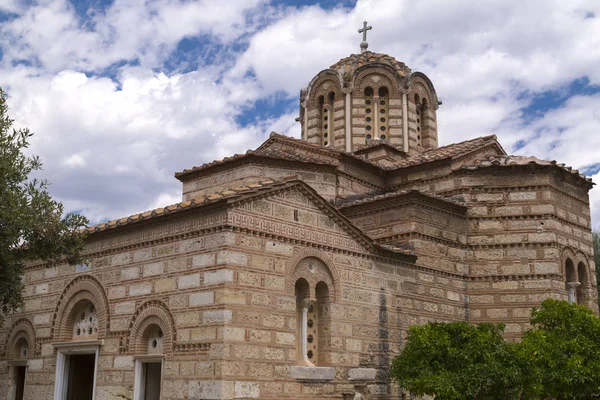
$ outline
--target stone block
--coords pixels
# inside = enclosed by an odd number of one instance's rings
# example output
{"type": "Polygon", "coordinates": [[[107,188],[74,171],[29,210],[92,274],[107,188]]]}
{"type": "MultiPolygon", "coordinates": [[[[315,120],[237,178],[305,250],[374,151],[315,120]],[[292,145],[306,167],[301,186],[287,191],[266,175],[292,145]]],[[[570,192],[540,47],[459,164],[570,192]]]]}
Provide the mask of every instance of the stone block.
{"type": "Polygon", "coordinates": [[[175,278],[162,278],[155,281],[155,292],[158,293],[173,291],[176,289],[176,282],[175,278]]]}
{"type": "Polygon", "coordinates": [[[177,281],[177,285],[179,289],[184,289],[189,288],[196,287],[200,286],[200,275],[201,274],[198,273],[194,274],[186,275],[178,277],[177,281]]]}
{"type": "Polygon", "coordinates": [[[114,358],[114,368],[128,369],[134,367],[134,361],[132,356],[117,356],[115,357],[114,358]]]}
{"type": "Polygon", "coordinates": [[[295,366],[291,366],[291,377],[295,379],[304,380],[330,380],[334,379],[335,375],[335,369],[330,367],[315,367],[295,366]]]}
{"type": "Polygon", "coordinates": [[[146,277],[160,275],[164,273],[164,262],[158,262],[156,263],[152,263],[147,265],[143,267],[143,276],[146,277]]]}
{"type": "Polygon", "coordinates": [[[376,376],[377,370],[374,368],[353,368],[348,371],[348,380],[353,381],[367,381],[374,380],[376,376]]]}
{"type": "Polygon", "coordinates": [[[296,342],[296,335],[293,333],[280,332],[276,332],[276,343],[282,345],[294,345],[296,342]]]}
{"type": "Polygon", "coordinates": [[[210,311],[205,311],[203,314],[203,322],[206,323],[229,322],[232,320],[232,310],[212,310],[210,311]]]}
{"type": "Polygon", "coordinates": [[[44,283],[44,284],[37,285],[35,288],[35,293],[39,295],[40,294],[47,294],[49,291],[49,285],[48,283],[44,283]]]}
{"type": "Polygon", "coordinates": [[[189,387],[188,394],[188,398],[193,399],[204,399],[209,400],[226,399],[230,399],[234,398],[233,382],[221,381],[212,381],[206,380],[204,381],[189,381],[188,386],[189,387]]]}
{"type": "Polygon", "coordinates": [[[189,301],[189,306],[192,307],[202,306],[215,303],[214,302],[214,292],[212,291],[208,291],[206,292],[194,293],[190,294],[189,301]]]}
{"type": "Polygon", "coordinates": [[[243,328],[229,326],[225,326],[227,327],[220,328],[221,334],[221,338],[225,341],[245,341],[246,330],[243,328]]]}
{"type": "Polygon", "coordinates": [[[134,262],[139,261],[143,261],[148,260],[152,258],[152,250],[153,249],[150,248],[146,249],[142,249],[134,251],[132,255],[132,258],[134,262]]]}
{"type": "Polygon", "coordinates": [[[42,325],[49,324],[51,320],[51,314],[39,314],[34,316],[33,324],[36,325],[42,325]]]}
{"type": "Polygon", "coordinates": [[[151,294],[152,290],[152,284],[147,282],[143,282],[145,283],[133,284],[129,287],[129,295],[132,296],[144,295],[151,294]]]}
{"type": "Polygon", "coordinates": [[[293,246],[291,245],[273,241],[267,241],[266,243],[265,250],[269,252],[285,255],[292,255],[293,251],[293,246]]]}
{"type": "Polygon", "coordinates": [[[233,271],[228,269],[224,269],[220,270],[214,271],[204,273],[204,285],[213,285],[228,282],[233,282],[233,271]]]}
{"type": "Polygon", "coordinates": [[[140,268],[138,267],[128,267],[130,268],[125,268],[121,270],[121,280],[126,280],[137,279],[139,276],[140,272],[140,268]]]}
{"type": "Polygon", "coordinates": [[[197,255],[192,258],[192,267],[195,268],[201,268],[214,265],[215,263],[215,254],[213,253],[206,253],[208,254],[203,254],[197,255]]]}
{"type": "Polygon", "coordinates": [[[227,251],[220,251],[217,255],[217,264],[223,264],[244,265],[248,265],[248,257],[245,253],[233,251],[227,251]]]}
{"type": "Polygon", "coordinates": [[[134,301],[126,301],[128,302],[124,302],[116,303],[114,306],[114,315],[133,314],[135,311],[135,306],[136,306],[134,301]]]}
{"type": "Polygon", "coordinates": [[[197,326],[200,322],[199,312],[186,312],[184,313],[179,313],[175,315],[175,319],[177,326],[197,326]]]}
{"type": "Polygon", "coordinates": [[[508,197],[510,201],[529,201],[536,200],[537,198],[537,193],[535,192],[513,192],[508,194],[508,197]]]}
{"type": "Polygon", "coordinates": [[[250,398],[260,398],[260,386],[258,382],[236,381],[234,387],[234,398],[241,398],[245,399],[250,398]]]}

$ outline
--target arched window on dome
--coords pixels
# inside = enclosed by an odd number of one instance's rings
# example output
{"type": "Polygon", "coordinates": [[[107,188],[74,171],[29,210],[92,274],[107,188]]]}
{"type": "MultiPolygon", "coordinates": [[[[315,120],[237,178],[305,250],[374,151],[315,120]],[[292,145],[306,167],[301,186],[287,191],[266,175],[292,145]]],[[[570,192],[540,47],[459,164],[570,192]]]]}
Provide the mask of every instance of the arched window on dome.
{"type": "Polygon", "coordinates": [[[389,91],[386,87],[381,87],[378,92],[379,96],[377,108],[378,110],[378,122],[377,120],[379,140],[383,140],[387,139],[389,135],[388,132],[389,91]]]}
{"type": "Polygon", "coordinates": [[[329,146],[333,139],[333,110],[334,106],[335,96],[334,92],[330,92],[327,97],[326,103],[324,96],[319,96],[319,101],[321,112],[322,123],[321,130],[321,144],[324,146],[329,146]]]}
{"type": "Polygon", "coordinates": [[[417,140],[417,144],[420,148],[423,144],[423,134],[424,122],[423,124],[424,116],[424,98],[422,101],[418,94],[416,94],[414,99],[416,108],[416,120],[417,140]]]}
{"type": "Polygon", "coordinates": [[[373,138],[374,128],[373,130],[374,124],[374,117],[373,90],[370,86],[364,89],[364,96],[365,118],[365,142],[373,138]]]}

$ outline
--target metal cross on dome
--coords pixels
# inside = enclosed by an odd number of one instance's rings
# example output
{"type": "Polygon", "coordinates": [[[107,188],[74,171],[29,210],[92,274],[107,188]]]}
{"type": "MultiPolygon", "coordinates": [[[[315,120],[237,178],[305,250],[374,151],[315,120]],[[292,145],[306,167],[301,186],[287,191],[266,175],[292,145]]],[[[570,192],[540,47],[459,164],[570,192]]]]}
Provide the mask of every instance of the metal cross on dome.
{"type": "Polygon", "coordinates": [[[372,26],[368,26],[367,21],[363,21],[363,28],[358,30],[358,33],[362,33],[363,35],[363,40],[360,45],[361,51],[362,52],[368,51],[367,50],[368,46],[367,37],[367,32],[368,30],[372,30],[372,26]]]}

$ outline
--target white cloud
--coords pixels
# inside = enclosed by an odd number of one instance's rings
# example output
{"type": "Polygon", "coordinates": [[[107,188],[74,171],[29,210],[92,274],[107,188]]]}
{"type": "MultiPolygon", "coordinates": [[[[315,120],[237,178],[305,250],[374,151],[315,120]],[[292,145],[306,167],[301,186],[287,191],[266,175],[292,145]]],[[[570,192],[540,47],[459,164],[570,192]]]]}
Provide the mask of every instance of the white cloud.
{"type": "MultiPolygon", "coordinates": [[[[242,126],[236,120],[258,101],[283,95],[293,99],[316,73],[358,49],[360,35],[356,32],[365,18],[373,27],[368,39],[371,50],[390,54],[430,76],[444,102],[438,113],[441,145],[495,132],[509,153],[519,140],[528,142],[520,151],[582,167],[600,161],[594,150],[598,145],[597,124],[600,102],[597,95],[575,96],[562,106],[529,123],[521,111],[535,95],[547,90],[562,90],[573,80],[586,76],[592,84],[600,84],[600,5],[596,0],[505,1],[435,0],[408,1],[359,0],[354,8],[321,9],[317,6],[297,8],[270,5],[265,0],[205,1],[157,0],[150,2],[115,0],[104,10],[94,10],[89,20],[82,20],[68,0],[43,0],[29,5],[11,0],[0,0],[0,9],[16,12],[18,16],[0,25],[0,85],[9,89],[12,117],[35,132],[32,151],[41,155],[54,193],[72,209],[81,209],[94,220],[118,217],[174,201],[180,188],[172,172],[256,147],[273,130],[299,137],[296,110],[242,126]],[[170,72],[164,65],[182,38],[203,38],[199,70],[186,73],[170,72]],[[104,77],[100,74],[105,67],[136,60],[137,66],[125,66],[104,77]]],[[[593,190],[592,198],[594,214],[600,215],[600,199],[593,190]]]]}

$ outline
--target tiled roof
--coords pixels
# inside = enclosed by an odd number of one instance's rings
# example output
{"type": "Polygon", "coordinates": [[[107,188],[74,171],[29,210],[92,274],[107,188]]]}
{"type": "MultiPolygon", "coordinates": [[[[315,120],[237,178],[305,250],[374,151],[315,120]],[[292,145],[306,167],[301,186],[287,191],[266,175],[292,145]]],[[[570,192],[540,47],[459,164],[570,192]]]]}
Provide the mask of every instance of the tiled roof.
{"type": "MultiPolygon", "coordinates": [[[[488,145],[494,144],[505,153],[494,135],[481,137],[425,151],[422,153],[407,157],[391,165],[385,165],[363,158],[362,156],[336,149],[314,144],[298,139],[272,132],[267,140],[255,150],[249,150],[243,154],[238,154],[217,160],[175,173],[175,177],[180,180],[196,173],[218,165],[222,165],[234,161],[254,157],[263,157],[267,158],[328,165],[338,165],[338,161],[329,160],[321,157],[282,151],[268,146],[273,141],[282,141],[308,149],[314,150],[322,154],[339,160],[341,156],[357,160],[367,165],[386,170],[393,170],[438,160],[460,157],[488,145]]],[[[382,146],[393,147],[384,143],[374,143],[373,147],[382,146]]],[[[360,154],[369,148],[356,151],[360,154]]],[[[400,155],[401,150],[396,149],[400,155]]]]}
{"type": "Polygon", "coordinates": [[[239,197],[243,195],[250,194],[280,186],[297,180],[297,176],[294,175],[276,180],[265,180],[247,186],[228,189],[212,194],[197,197],[197,198],[148,211],[136,214],[116,220],[114,220],[88,227],[84,229],[87,233],[94,233],[108,230],[126,225],[129,225],[165,215],[215,203],[219,201],[239,197]]]}
{"type": "Polygon", "coordinates": [[[342,59],[330,67],[331,69],[338,70],[344,68],[345,72],[351,72],[365,65],[375,63],[380,63],[388,65],[395,69],[400,76],[407,76],[411,74],[411,70],[404,63],[397,60],[393,57],[386,54],[376,53],[369,51],[368,51],[357,54],[353,54],[348,57],[342,59]]]}
{"type": "Polygon", "coordinates": [[[463,166],[460,168],[470,170],[487,167],[496,166],[534,165],[547,166],[554,166],[574,175],[579,178],[580,178],[593,185],[592,179],[579,172],[580,171],[562,163],[558,163],[554,160],[550,161],[540,159],[534,156],[503,155],[504,156],[490,156],[484,159],[475,161],[472,165],[467,166],[463,166]]]}
{"type": "MultiPolygon", "coordinates": [[[[122,218],[91,226],[83,229],[86,233],[91,234],[108,231],[120,227],[126,226],[172,214],[216,203],[220,201],[234,200],[245,195],[251,195],[289,185],[299,184],[309,188],[311,187],[306,184],[297,178],[299,177],[295,175],[274,179],[262,181],[242,187],[227,189],[217,193],[197,197],[193,199],[122,218]]],[[[348,228],[353,231],[358,239],[376,249],[390,251],[403,255],[414,256],[414,252],[410,250],[400,248],[396,249],[383,246],[376,243],[336,210],[329,205],[330,209],[337,214],[342,224],[347,224],[348,228]]],[[[316,196],[320,198],[314,189],[310,189],[316,196]]],[[[327,204],[323,199],[323,203],[327,204]]]]}
{"type": "Polygon", "coordinates": [[[176,179],[181,179],[191,174],[219,165],[225,164],[232,161],[249,158],[254,156],[293,161],[308,163],[328,164],[335,165],[335,163],[320,158],[307,155],[287,152],[276,149],[266,148],[260,148],[256,150],[249,150],[243,154],[237,154],[197,166],[175,173],[176,179]]]}
{"type": "Polygon", "coordinates": [[[410,195],[418,195],[431,198],[440,201],[463,207],[465,207],[463,202],[453,199],[442,197],[431,193],[423,192],[416,190],[398,191],[383,193],[374,193],[357,196],[356,195],[350,196],[344,199],[339,199],[335,202],[338,209],[346,208],[363,204],[372,203],[381,200],[410,195]]]}
{"type": "Polygon", "coordinates": [[[497,141],[497,137],[494,135],[489,135],[436,148],[428,150],[416,155],[408,157],[394,165],[384,168],[389,169],[396,169],[425,163],[438,160],[461,157],[481,148],[494,143],[504,154],[505,152],[497,141]]]}

